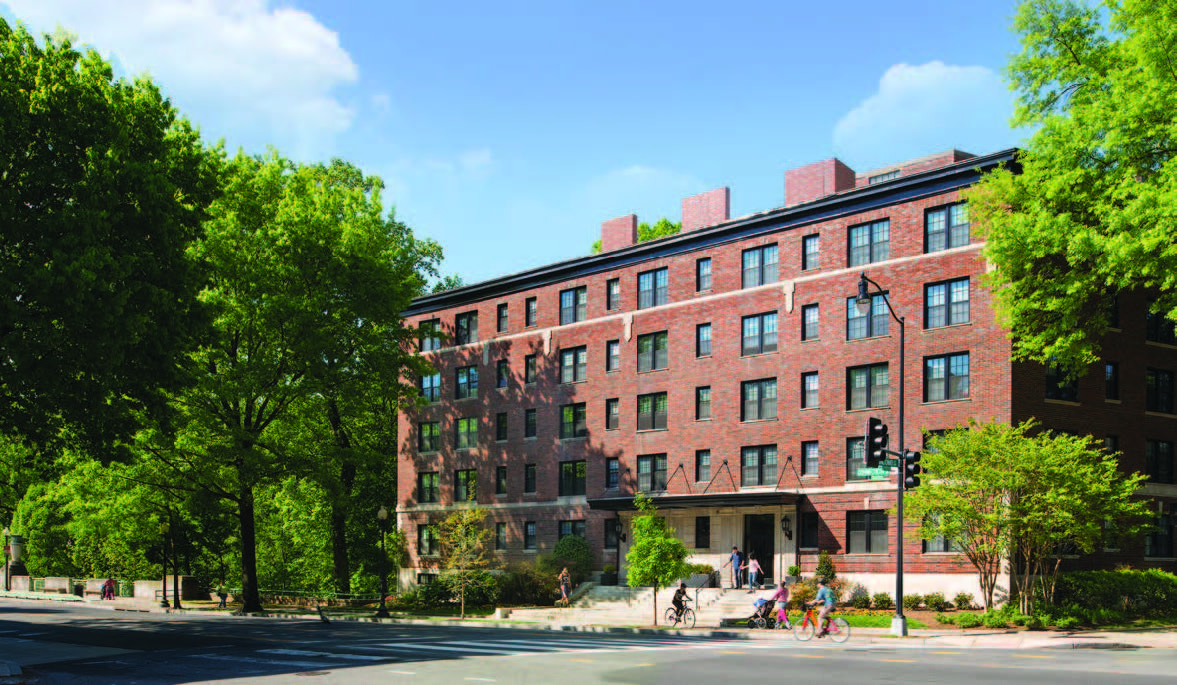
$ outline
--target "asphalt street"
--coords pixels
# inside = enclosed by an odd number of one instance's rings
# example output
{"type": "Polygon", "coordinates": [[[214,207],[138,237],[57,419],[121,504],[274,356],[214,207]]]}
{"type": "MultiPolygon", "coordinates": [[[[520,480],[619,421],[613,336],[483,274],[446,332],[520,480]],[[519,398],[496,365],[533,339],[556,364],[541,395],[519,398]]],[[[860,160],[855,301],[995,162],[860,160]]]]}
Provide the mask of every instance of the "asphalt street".
{"type": "Polygon", "coordinates": [[[575,685],[582,683],[708,683],[783,681],[946,683],[1032,683],[1036,685],[1100,683],[1172,683],[1177,649],[1095,650],[948,650],[849,642],[845,644],[681,636],[573,633],[511,629],[380,624],[125,612],[0,602],[0,659],[20,662],[30,683],[159,685],[185,683],[513,683],[575,685]]]}

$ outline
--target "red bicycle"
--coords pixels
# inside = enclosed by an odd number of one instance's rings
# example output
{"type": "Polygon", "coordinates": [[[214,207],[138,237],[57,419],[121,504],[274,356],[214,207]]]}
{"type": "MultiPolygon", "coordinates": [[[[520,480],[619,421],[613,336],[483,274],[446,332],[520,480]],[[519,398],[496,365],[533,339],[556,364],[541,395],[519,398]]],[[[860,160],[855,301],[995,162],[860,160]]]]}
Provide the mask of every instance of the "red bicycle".
{"type": "MultiPolygon", "coordinates": [[[[795,638],[801,641],[807,641],[813,638],[820,620],[814,613],[812,604],[806,604],[805,612],[801,619],[793,622],[793,631],[795,638]]],[[[827,619],[826,633],[833,642],[842,643],[849,639],[851,630],[849,624],[844,618],[830,615],[827,619]]]]}

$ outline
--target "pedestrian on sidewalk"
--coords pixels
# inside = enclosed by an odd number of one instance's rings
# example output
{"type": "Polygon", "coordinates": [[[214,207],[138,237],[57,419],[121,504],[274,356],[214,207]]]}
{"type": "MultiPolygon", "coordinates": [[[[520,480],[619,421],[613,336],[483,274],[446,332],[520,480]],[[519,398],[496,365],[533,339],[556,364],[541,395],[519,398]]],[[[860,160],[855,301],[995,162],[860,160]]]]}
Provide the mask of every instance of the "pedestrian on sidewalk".
{"type": "Polygon", "coordinates": [[[758,581],[762,581],[762,570],[754,554],[750,554],[746,563],[741,566],[741,569],[748,569],[748,579],[749,593],[753,592],[753,588],[758,587],[763,590],[762,584],[758,585],[758,581]]]}
{"type": "Polygon", "coordinates": [[[742,556],[737,546],[733,546],[729,560],[721,568],[725,568],[730,565],[732,568],[732,587],[738,590],[741,586],[741,574],[742,556]]]}
{"type": "Polygon", "coordinates": [[[791,629],[791,625],[787,616],[787,607],[789,599],[789,590],[787,584],[783,582],[780,583],[776,592],[771,599],[776,602],[776,606],[778,609],[778,625],[786,629],[791,629]]]}
{"type": "Polygon", "coordinates": [[[568,606],[570,603],[570,582],[571,584],[570,574],[566,566],[564,567],[558,578],[562,595],[561,602],[564,606],[568,606]]]}
{"type": "Polygon", "coordinates": [[[108,576],[108,579],[103,584],[101,590],[101,600],[114,600],[115,596],[115,581],[112,577],[108,576]]]}
{"type": "Polygon", "coordinates": [[[227,608],[227,592],[223,582],[222,582],[217,586],[216,593],[219,599],[218,609],[227,608]]]}

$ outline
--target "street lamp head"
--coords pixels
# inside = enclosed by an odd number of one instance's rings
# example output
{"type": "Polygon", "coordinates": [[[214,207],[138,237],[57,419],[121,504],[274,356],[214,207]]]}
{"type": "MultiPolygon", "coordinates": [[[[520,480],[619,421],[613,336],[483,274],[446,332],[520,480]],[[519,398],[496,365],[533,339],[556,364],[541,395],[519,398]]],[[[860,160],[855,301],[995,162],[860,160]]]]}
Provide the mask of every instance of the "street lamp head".
{"type": "Polygon", "coordinates": [[[855,302],[857,308],[860,314],[866,314],[869,310],[872,303],[872,299],[868,291],[868,282],[864,274],[861,274],[858,284],[858,290],[855,302]]]}
{"type": "Polygon", "coordinates": [[[385,506],[382,505],[379,509],[377,513],[377,519],[382,522],[386,521],[388,518],[388,512],[385,506]]]}

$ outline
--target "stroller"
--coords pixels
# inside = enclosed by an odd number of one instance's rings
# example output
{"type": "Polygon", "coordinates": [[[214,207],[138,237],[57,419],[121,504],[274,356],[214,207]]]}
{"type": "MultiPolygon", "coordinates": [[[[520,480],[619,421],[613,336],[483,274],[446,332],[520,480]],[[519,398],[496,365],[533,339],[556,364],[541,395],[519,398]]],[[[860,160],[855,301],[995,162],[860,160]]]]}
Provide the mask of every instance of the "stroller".
{"type": "Polygon", "coordinates": [[[747,620],[746,626],[751,629],[770,629],[775,626],[776,618],[773,613],[776,601],[767,599],[757,599],[753,605],[757,608],[754,612],[747,620]]]}

